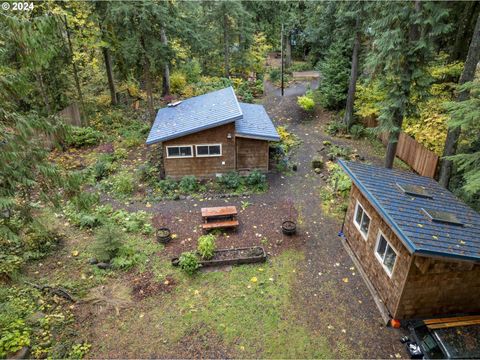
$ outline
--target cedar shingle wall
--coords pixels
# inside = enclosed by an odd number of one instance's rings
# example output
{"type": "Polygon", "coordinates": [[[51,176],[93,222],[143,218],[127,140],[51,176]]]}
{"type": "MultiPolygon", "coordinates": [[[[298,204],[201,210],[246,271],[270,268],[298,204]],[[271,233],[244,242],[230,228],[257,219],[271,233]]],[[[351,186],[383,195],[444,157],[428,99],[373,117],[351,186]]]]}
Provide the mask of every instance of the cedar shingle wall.
{"type": "Polygon", "coordinates": [[[353,183],[350,198],[350,202],[346,216],[344,232],[348,243],[361,264],[365,272],[389,311],[393,315],[402,290],[404,281],[408,272],[410,260],[410,255],[407,250],[397,237],[378,214],[353,183]],[[381,230],[391,245],[396,250],[397,256],[391,279],[388,275],[375,255],[375,249],[379,230],[381,230]],[[371,220],[367,240],[364,239],[354,224],[353,221],[357,199],[370,216],[371,220]]]}
{"type": "MultiPolygon", "coordinates": [[[[212,177],[219,173],[225,173],[235,169],[235,123],[228,124],[209,129],[182,137],[167,141],[163,143],[165,157],[164,162],[166,177],[178,178],[187,175],[193,175],[197,177],[212,177]],[[166,156],[166,146],[185,145],[218,144],[216,143],[222,143],[222,156],[218,157],[206,157],[178,158],[168,159],[166,156]],[[229,132],[233,138],[226,139],[229,132]],[[221,165],[223,160],[226,165],[221,165]]],[[[194,156],[195,154],[195,146],[194,148],[194,156]]]]}
{"type": "Polygon", "coordinates": [[[239,137],[236,138],[237,148],[237,170],[252,170],[257,169],[263,171],[268,171],[269,152],[269,148],[268,141],[263,140],[251,139],[239,137]]]}
{"type": "Polygon", "coordinates": [[[436,259],[416,257],[412,265],[397,313],[398,318],[428,317],[433,315],[463,313],[480,312],[480,264],[474,264],[470,262],[462,262],[448,261],[441,259],[436,259]]]}

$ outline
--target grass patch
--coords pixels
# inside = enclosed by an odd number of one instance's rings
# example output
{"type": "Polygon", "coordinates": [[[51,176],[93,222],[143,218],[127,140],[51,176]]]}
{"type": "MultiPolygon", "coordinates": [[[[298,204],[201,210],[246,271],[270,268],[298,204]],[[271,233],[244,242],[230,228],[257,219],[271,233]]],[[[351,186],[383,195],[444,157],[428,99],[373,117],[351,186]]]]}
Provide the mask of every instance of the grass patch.
{"type": "MultiPolygon", "coordinates": [[[[238,357],[299,358],[331,358],[335,355],[330,349],[325,337],[312,332],[301,323],[291,302],[291,293],[296,274],[295,269],[298,262],[303,260],[303,254],[289,250],[266,264],[234,267],[230,272],[201,273],[191,278],[177,271],[175,277],[178,281],[178,286],[173,293],[164,295],[161,300],[152,297],[142,306],[143,316],[139,317],[138,312],[130,312],[123,317],[121,322],[129,326],[120,327],[120,332],[108,343],[104,343],[104,349],[108,351],[120,343],[125,344],[124,353],[136,353],[144,349],[145,343],[136,335],[151,332],[153,324],[157,324],[155,332],[162,341],[155,342],[154,349],[148,349],[155,353],[163,353],[174,350],[175,345],[194,330],[203,333],[212,334],[238,357]]],[[[158,271],[164,272],[163,262],[158,262],[158,271]]],[[[115,326],[109,323],[103,331],[115,326]]]]}

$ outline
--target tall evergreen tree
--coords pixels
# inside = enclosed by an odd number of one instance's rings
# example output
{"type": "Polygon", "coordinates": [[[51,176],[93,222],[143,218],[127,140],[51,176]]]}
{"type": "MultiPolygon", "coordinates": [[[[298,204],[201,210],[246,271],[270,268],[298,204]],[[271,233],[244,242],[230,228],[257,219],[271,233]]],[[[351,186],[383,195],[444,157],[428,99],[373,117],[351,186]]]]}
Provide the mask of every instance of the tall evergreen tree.
{"type": "Polygon", "coordinates": [[[377,73],[381,88],[387,94],[386,99],[381,105],[381,113],[379,117],[379,130],[389,132],[389,137],[385,160],[385,166],[391,169],[395,157],[398,140],[404,117],[414,112],[416,102],[411,101],[414,94],[417,101],[428,95],[427,91],[431,80],[426,67],[433,54],[433,45],[431,40],[437,35],[446,30],[442,23],[447,13],[433,3],[410,2],[401,2],[373,3],[371,10],[377,14],[371,28],[374,36],[373,52],[371,54],[371,62],[377,73]]]}
{"type": "MultiPolygon", "coordinates": [[[[443,155],[444,159],[442,161],[439,178],[439,181],[442,186],[447,187],[452,173],[452,162],[448,157],[455,154],[461,131],[461,126],[455,125],[460,122],[458,120],[452,122],[449,127],[445,144],[443,155]]],[[[477,65],[480,60],[480,14],[479,14],[469,48],[467,57],[464,66],[464,68],[458,84],[462,85],[473,80],[474,78],[477,65]]],[[[469,96],[469,88],[463,88],[459,93],[457,100],[460,102],[466,101],[469,96]]]]}

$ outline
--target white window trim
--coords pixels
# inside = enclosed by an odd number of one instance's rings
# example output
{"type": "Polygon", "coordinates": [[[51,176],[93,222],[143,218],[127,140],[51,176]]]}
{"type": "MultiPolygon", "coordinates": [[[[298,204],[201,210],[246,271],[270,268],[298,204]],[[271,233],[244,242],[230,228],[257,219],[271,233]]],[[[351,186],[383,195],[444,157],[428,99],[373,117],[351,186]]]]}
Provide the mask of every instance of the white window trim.
{"type": "Polygon", "coordinates": [[[167,159],[182,158],[193,158],[194,151],[193,150],[193,145],[173,145],[171,146],[166,146],[166,157],[167,159]],[[169,154],[168,149],[173,148],[178,148],[180,147],[189,147],[191,150],[191,155],[189,156],[169,156],[169,154]]]}
{"type": "Polygon", "coordinates": [[[222,144],[220,143],[215,143],[213,144],[199,144],[195,145],[196,151],[196,157],[221,157],[223,153],[222,144]],[[199,155],[198,152],[198,147],[200,146],[219,146],[220,148],[220,154],[208,155],[199,155]]]}
{"type": "Polygon", "coordinates": [[[377,236],[377,239],[374,250],[375,256],[380,263],[380,264],[383,268],[389,277],[390,278],[392,278],[396,265],[398,256],[398,252],[396,250],[385,235],[380,229],[377,236]],[[378,245],[379,245],[380,237],[383,237],[387,243],[387,247],[388,246],[394,251],[395,255],[395,259],[393,267],[391,273],[390,271],[384,264],[384,259],[381,258],[377,251],[378,245]]]}
{"type": "Polygon", "coordinates": [[[372,219],[368,212],[365,209],[358,200],[356,202],[353,220],[353,222],[355,226],[363,238],[366,240],[368,239],[369,232],[372,219]],[[370,220],[368,230],[366,234],[363,233],[361,229],[361,224],[358,224],[356,220],[357,215],[358,207],[361,207],[365,215],[366,214],[370,220]]]}

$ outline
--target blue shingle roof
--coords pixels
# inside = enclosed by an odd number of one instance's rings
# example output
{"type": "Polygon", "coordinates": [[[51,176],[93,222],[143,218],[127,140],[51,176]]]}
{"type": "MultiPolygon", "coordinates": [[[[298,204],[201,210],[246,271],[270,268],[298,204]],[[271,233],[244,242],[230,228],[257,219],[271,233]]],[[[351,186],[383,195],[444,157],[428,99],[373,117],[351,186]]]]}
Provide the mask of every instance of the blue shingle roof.
{"type": "Polygon", "coordinates": [[[364,164],[357,162],[346,162],[339,160],[340,164],[362,193],[366,197],[405,245],[413,253],[442,256],[480,261],[480,215],[432,179],[407,172],[364,164]],[[422,209],[430,209],[452,213],[462,222],[464,226],[431,221],[422,209]],[[408,195],[401,191],[397,184],[413,185],[422,186],[433,198],[408,195]]]}
{"type": "Polygon", "coordinates": [[[242,112],[232,87],[223,89],[184,100],[178,106],[163,108],[159,110],[146,142],[147,144],[151,144],[176,138],[232,122],[242,117],[242,112]]]}
{"type": "Polygon", "coordinates": [[[236,135],[272,141],[279,141],[280,137],[267,113],[262,105],[240,103],[240,107],[244,116],[235,122],[236,130],[236,135]]]}

